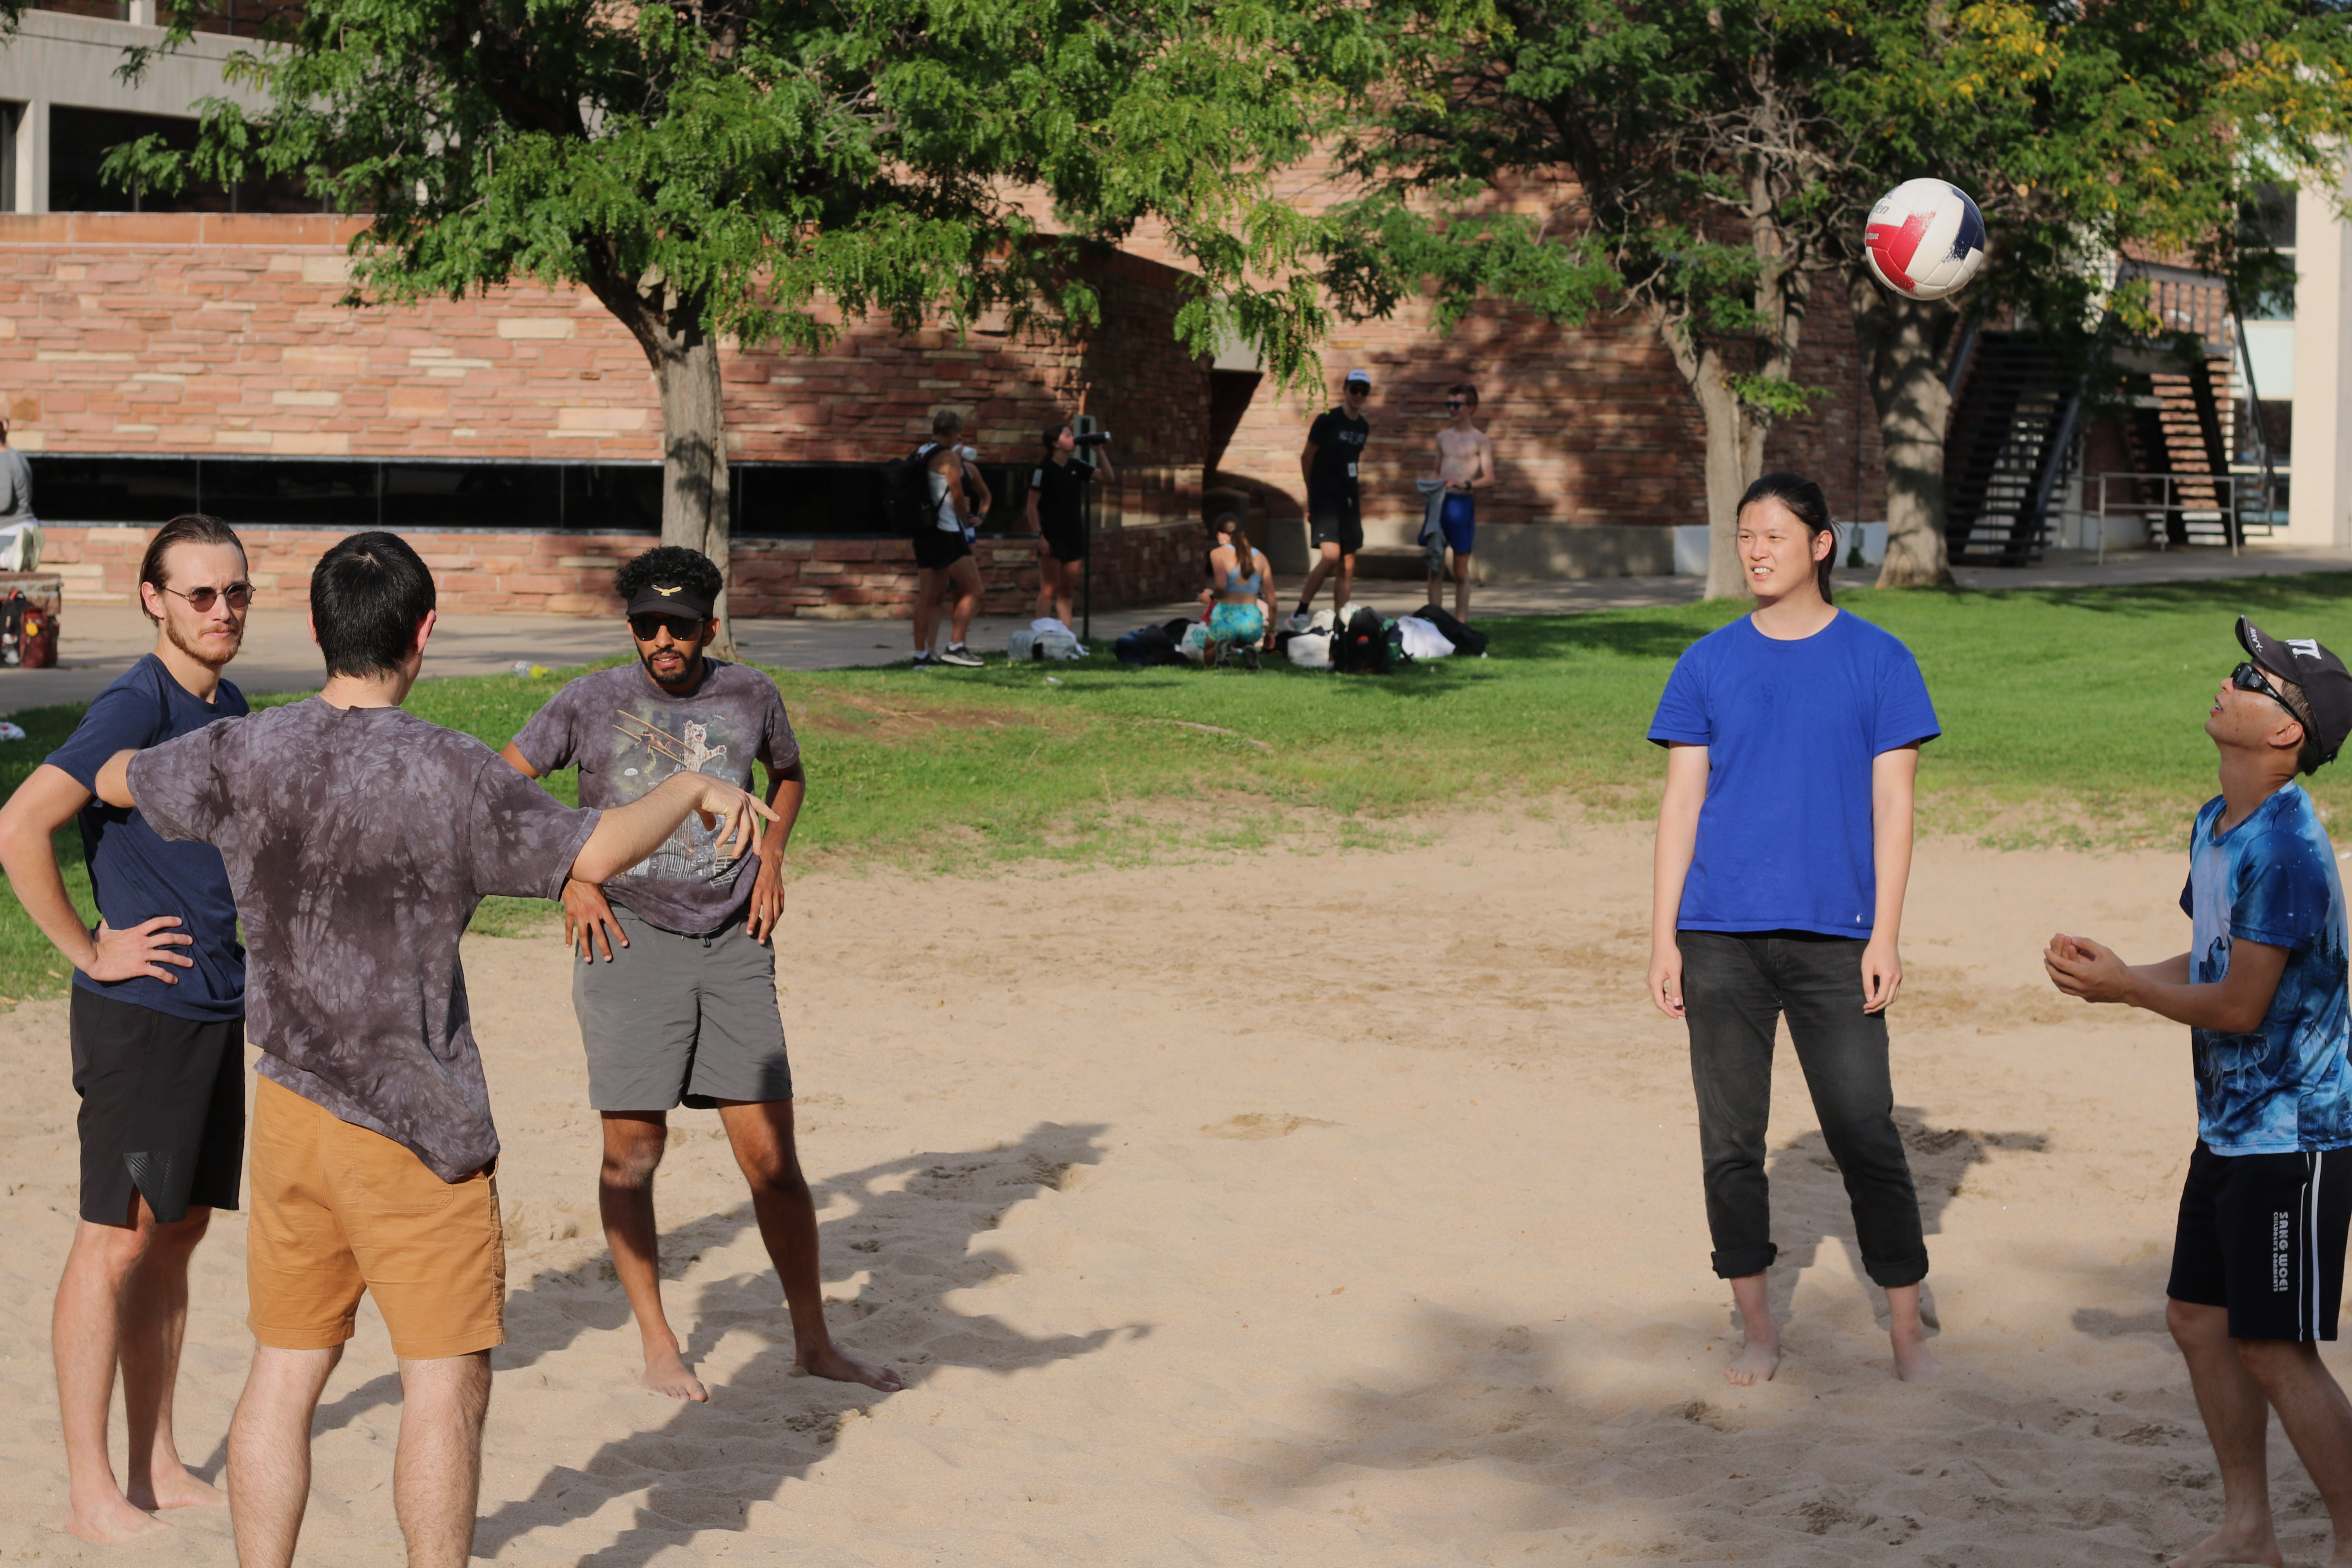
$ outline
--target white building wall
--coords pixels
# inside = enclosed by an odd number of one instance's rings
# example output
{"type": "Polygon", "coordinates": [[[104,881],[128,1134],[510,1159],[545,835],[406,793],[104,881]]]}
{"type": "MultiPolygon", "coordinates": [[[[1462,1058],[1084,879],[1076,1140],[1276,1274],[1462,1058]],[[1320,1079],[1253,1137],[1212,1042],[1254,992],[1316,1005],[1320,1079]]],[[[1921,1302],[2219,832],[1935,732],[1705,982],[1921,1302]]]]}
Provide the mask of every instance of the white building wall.
{"type": "Polygon", "coordinates": [[[2277,538],[2296,545],[2352,544],[2352,352],[2347,351],[2347,331],[2352,329],[2352,226],[2340,218],[2330,194],[2305,189],[2298,193],[2289,527],[2277,538]]]}
{"type": "Polygon", "coordinates": [[[177,53],[153,56],[136,87],[118,77],[126,46],[161,41],[162,30],[143,23],[153,16],[153,0],[133,0],[134,22],[116,22],[51,12],[26,11],[16,36],[0,40],[0,101],[20,106],[16,146],[16,212],[45,213],[48,208],[49,110],[51,106],[186,116],[199,99],[225,97],[258,108],[260,98],[246,88],[230,89],[221,79],[221,64],[231,53],[258,47],[256,40],[199,34],[177,53]]]}

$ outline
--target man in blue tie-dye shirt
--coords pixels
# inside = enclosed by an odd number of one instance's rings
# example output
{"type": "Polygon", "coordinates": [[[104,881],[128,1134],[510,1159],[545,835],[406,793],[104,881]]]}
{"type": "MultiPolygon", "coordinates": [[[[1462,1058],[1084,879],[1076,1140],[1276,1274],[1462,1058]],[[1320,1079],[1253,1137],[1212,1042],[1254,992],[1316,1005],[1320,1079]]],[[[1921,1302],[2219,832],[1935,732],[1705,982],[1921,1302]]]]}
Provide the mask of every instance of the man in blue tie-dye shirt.
{"type": "Polygon", "coordinates": [[[2197,813],[2182,906],[2194,923],[2191,951],[2162,963],[2130,967],[2096,942],[2061,934],[2051,939],[2044,963],[2060,990],[2093,1002],[2125,1002],[2190,1026],[2200,1130],[2181,1199],[2168,1295],[2168,1324],[2186,1360],[2224,1481],[2224,1521],[2181,1563],[2280,1563],[2268,1494],[2264,1436],[2273,1408],[2332,1515],[2336,1563],[2352,1562],[2352,1404],[2318,1357],[2315,1342],[2335,1340],[2352,1207],[2352,1065],[2347,1065],[2347,913],[2334,850],[2311,798],[2293,781],[2332,760],[2352,729],[2352,671],[2315,640],[2273,638],[2242,617],[2236,632],[2249,657],[2220,689],[2205,725],[2219,752],[2221,794],[2197,813]]]}

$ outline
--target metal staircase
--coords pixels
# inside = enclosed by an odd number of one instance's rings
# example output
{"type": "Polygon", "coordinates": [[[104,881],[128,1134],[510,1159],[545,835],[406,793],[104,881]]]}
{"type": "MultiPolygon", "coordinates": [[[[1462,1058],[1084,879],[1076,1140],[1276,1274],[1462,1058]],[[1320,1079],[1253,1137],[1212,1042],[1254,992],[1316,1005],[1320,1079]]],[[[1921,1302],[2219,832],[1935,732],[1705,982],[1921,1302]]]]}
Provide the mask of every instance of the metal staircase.
{"type": "Polygon", "coordinates": [[[2046,542],[2053,499],[2082,415],[2081,388],[2046,347],[2027,332],[1971,330],[1959,346],[1949,378],[1955,395],[1947,440],[1945,479],[1948,554],[1954,563],[2022,566],[2039,559],[2046,542]]]}

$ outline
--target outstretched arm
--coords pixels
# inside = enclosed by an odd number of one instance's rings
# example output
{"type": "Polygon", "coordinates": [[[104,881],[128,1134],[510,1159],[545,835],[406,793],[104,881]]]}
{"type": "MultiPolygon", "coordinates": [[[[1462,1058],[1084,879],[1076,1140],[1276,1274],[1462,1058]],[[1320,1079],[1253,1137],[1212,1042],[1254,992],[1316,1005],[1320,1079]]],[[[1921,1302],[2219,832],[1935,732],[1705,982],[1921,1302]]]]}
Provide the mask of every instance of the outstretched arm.
{"type": "MultiPolygon", "coordinates": [[[[568,877],[559,900],[563,912],[565,942],[583,962],[593,961],[601,943],[603,960],[612,962],[614,947],[627,948],[628,940],[600,885],[568,877]]],[[[500,758],[526,777],[538,779],[541,775],[511,740],[500,752],[500,758]]]]}
{"type": "Polygon", "coordinates": [[[628,805],[605,809],[568,873],[578,880],[600,884],[651,856],[691,813],[699,816],[706,827],[718,826],[727,841],[726,855],[739,857],[751,847],[759,819],[775,820],[777,814],[750,794],[726,782],[699,773],[679,773],[669,777],[628,805]]]}
{"type": "Polygon", "coordinates": [[[2097,942],[2063,934],[2053,935],[2043,955],[2046,971],[2061,991],[2094,1003],[2125,1003],[2192,1027],[2238,1034],[2255,1032],[2267,1016],[2291,950],[2284,947],[2236,939],[2230,945],[2228,972],[2220,982],[2191,984],[2190,956],[2185,952],[2158,963],[2132,966],[2097,942]]]}
{"type": "Polygon", "coordinates": [[[95,934],[83,926],[80,913],[72,904],[56,858],[52,835],[72,818],[92,797],[69,773],[46,763],[26,778],[0,810],[0,863],[19,902],[47,937],[73,967],[95,980],[111,982],[144,975],[176,984],[173,968],[193,968],[193,960],[174,951],[194,942],[193,936],[170,929],[182,925],[177,916],[159,916],[118,932],[101,921],[95,934]]]}

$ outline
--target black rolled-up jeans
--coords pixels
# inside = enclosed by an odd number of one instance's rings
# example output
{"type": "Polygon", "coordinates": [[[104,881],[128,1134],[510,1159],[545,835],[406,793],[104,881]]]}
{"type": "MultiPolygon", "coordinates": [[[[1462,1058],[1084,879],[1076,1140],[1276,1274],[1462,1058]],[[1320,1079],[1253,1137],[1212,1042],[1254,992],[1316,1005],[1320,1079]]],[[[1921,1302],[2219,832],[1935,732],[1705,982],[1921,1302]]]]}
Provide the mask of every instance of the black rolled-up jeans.
{"type": "Polygon", "coordinates": [[[1884,1014],[1866,1015],[1860,963],[1866,942],[1855,939],[1684,930],[1677,932],[1701,1142],[1706,1210],[1717,1277],[1735,1279],[1764,1272],[1775,1259],[1765,1163],[1776,1021],[1784,1014],[1828,1147],[1844,1180],[1866,1273],[1882,1289],[1916,1284],[1929,1268],[1917,1201],[1902,1140],[1894,1121],[1887,1027],[1884,1014]]]}

